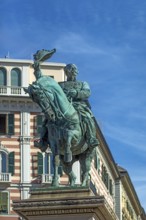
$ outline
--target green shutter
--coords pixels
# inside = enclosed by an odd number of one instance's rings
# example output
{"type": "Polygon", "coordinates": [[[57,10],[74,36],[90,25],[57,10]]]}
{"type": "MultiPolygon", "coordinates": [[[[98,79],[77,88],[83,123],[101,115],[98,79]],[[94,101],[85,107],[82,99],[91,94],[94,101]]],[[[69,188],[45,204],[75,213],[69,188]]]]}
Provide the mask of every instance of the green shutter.
{"type": "Polygon", "coordinates": [[[15,159],[14,161],[15,153],[16,152],[10,152],[9,155],[9,174],[10,172],[13,176],[14,174],[14,165],[15,159]]]}
{"type": "Polygon", "coordinates": [[[94,158],[94,166],[96,169],[97,171],[98,167],[98,155],[96,154],[94,158]]]}
{"type": "Polygon", "coordinates": [[[110,178],[109,185],[109,190],[111,195],[113,195],[113,189],[112,180],[110,178]]]}
{"type": "Polygon", "coordinates": [[[102,179],[105,184],[106,178],[106,169],[104,165],[102,165],[102,179]]]}
{"type": "Polygon", "coordinates": [[[14,114],[8,114],[8,134],[9,134],[13,135],[14,133],[14,114]]]}
{"type": "Polygon", "coordinates": [[[99,172],[100,168],[100,159],[98,155],[99,154],[96,154],[94,160],[94,165],[97,171],[98,170],[99,172]]]}
{"type": "Polygon", "coordinates": [[[42,125],[43,117],[42,115],[37,115],[36,119],[37,121],[36,125],[37,123],[37,134],[40,134],[41,132],[42,125]]]}
{"type": "Polygon", "coordinates": [[[108,190],[109,186],[109,176],[107,172],[105,174],[105,184],[108,190]]]}
{"type": "Polygon", "coordinates": [[[0,214],[8,214],[8,193],[6,192],[0,192],[0,214]]]}
{"type": "Polygon", "coordinates": [[[41,174],[43,174],[43,157],[42,153],[38,152],[38,172],[39,176],[41,174]]]}

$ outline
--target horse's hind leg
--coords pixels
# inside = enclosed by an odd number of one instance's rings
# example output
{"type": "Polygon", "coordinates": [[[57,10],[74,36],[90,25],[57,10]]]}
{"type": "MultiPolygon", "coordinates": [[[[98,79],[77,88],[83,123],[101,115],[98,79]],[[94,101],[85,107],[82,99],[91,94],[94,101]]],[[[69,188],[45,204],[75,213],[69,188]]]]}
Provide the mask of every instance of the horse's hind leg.
{"type": "Polygon", "coordinates": [[[72,135],[71,134],[73,133],[69,132],[66,132],[66,138],[67,136],[66,141],[65,148],[64,157],[64,161],[68,163],[71,163],[72,159],[72,155],[71,146],[72,135]]]}
{"type": "Polygon", "coordinates": [[[59,180],[58,169],[60,162],[59,155],[54,155],[53,162],[54,169],[54,173],[52,181],[52,186],[56,186],[55,187],[59,186],[59,180]]]}
{"type": "Polygon", "coordinates": [[[93,157],[95,153],[95,148],[91,148],[93,149],[88,149],[85,154],[84,152],[82,155],[80,155],[79,159],[81,167],[82,175],[82,184],[80,185],[85,186],[89,186],[90,175],[89,174],[91,168],[91,164],[93,157]]]}
{"type": "Polygon", "coordinates": [[[74,160],[71,161],[73,162],[68,163],[64,162],[64,156],[60,156],[62,157],[60,158],[62,162],[63,170],[67,175],[69,179],[70,186],[74,186],[75,185],[76,177],[73,171],[72,170],[72,166],[74,162],[74,160]]]}

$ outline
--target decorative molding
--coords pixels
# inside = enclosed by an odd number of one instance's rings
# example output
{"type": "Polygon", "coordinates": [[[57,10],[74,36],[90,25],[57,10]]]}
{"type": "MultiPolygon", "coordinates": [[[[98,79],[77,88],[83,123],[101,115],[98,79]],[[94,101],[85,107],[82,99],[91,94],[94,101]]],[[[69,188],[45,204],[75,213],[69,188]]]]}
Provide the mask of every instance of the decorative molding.
{"type": "Polygon", "coordinates": [[[57,215],[70,214],[74,214],[89,213],[94,213],[94,209],[92,208],[75,208],[73,209],[58,209],[42,210],[38,210],[28,211],[24,211],[23,214],[25,216],[35,216],[50,215],[57,215]]]}
{"type": "Polygon", "coordinates": [[[98,198],[92,197],[94,198],[88,197],[90,198],[77,199],[73,199],[57,200],[48,200],[34,201],[36,200],[25,201],[14,202],[13,207],[15,208],[13,209],[18,208],[27,208],[31,207],[32,210],[32,206],[34,208],[38,207],[42,207],[43,205],[43,207],[48,206],[46,207],[57,206],[63,206],[67,205],[65,206],[72,205],[84,205],[82,204],[86,205],[90,204],[94,205],[95,204],[96,206],[100,204],[104,204],[104,198],[98,198]]]}
{"type": "Polygon", "coordinates": [[[113,219],[117,219],[116,215],[115,214],[115,213],[106,200],[105,201],[105,206],[108,211],[112,217],[113,219]]]}
{"type": "Polygon", "coordinates": [[[62,215],[77,214],[81,214],[90,213],[102,216],[104,211],[107,218],[106,218],[107,220],[110,216],[110,219],[116,220],[118,219],[114,212],[105,200],[105,198],[100,196],[88,196],[90,197],[76,198],[72,198],[56,200],[54,199],[49,200],[49,199],[34,200],[28,199],[30,200],[17,201],[13,201],[13,210],[20,214],[20,215],[25,217],[29,219],[29,215],[30,217],[41,216],[62,215]]]}
{"type": "Polygon", "coordinates": [[[8,154],[9,153],[6,147],[7,146],[2,145],[2,142],[0,140],[0,150],[3,151],[8,154]]]}
{"type": "Polygon", "coordinates": [[[41,111],[38,105],[28,100],[23,100],[23,97],[22,100],[21,99],[20,101],[18,97],[14,99],[12,99],[10,98],[9,100],[2,97],[0,97],[4,99],[0,100],[0,107],[1,111],[9,112],[10,111],[21,111],[30,112],[34,111],[35,112],[39,112],[41,111]]]}

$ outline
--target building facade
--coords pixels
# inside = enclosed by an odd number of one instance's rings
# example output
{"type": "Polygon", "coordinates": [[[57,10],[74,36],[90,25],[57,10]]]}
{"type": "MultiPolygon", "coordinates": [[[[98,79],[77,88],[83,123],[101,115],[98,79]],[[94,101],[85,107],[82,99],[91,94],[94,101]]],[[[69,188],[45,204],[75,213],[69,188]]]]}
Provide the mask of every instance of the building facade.
{"type": "MultiPolygon", "coordinates": [[[[30,99],[23,89],[35,80],[32,67],[33,61],[29,60],[0,59],[0,219],[11,219],[18,220],[19,218],[12,208],[12,200],[19,200],[29,198],[29,193],[31,188],[51,183],[53,170],[52,163],[52,156],[50,151],[46,154],[35,148],[34,147],[34,140],[39,137],[43,116],[39,107],[34,103],[30,99]]],[[[129,185],[126,185],[120,169],[117,166],[101,131],[97,123],[97,134],[100,144],[95,157],[92,163],[91,176],[91,188],[100,196],[104,196],[105,199],[109,207],[117,217],[117,219],[129,219],[127,220],[145,219],[145,214],[140,204],[137,196],[134,190],[133,194],[135,203],[131,203],[131,196],[129,193],[129,185]],[[129,209],[135,211],[128,211],[132,214],[127,215],[123,213],[125,201],[124,198],[129,202],[129,209]]],[[[41,67],[43,74],[51,76],[57,81],[64,81],[65,77],[63,69],[66,64],[58,63],[43,63],[41,67]]],[[[73,168],[77,175],[77,179],[76,183],[80,184],[80,167],[78,162],[76,162],[73,168]]],[[[64,173],[60,180],[61,184],[67,184],[68,180],[64,173]]]]}

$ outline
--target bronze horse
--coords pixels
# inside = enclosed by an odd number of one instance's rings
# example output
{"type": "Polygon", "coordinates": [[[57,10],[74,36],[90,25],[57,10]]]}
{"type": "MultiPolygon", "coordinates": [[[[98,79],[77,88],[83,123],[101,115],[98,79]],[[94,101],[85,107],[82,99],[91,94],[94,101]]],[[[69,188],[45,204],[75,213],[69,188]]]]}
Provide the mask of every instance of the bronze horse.
{"type": "Polygon", "coordinates": [[[89,179],[89,172],[91,167],[91,163],[96,149],[88,145],[86,134],[86,125],[83,123],[81,127],[81,121],[78,113],[71,103],[67,98],[64,92],[58,83],[52,78],[48,76],[43,76],[41,73],[40,68],[35,66],[35,71],[39,71],[39,76],[36,81],[31,84],[25,91],[29,94],[33,101],[37,103],[40,107],[45,116],[45,126],[46,132],[45,136],[47,145],[40,146],[41,151],[46,151],[49,145],[52,151],[54,158],[54,173],[52,185],[57,186],[59,185],[58,176],[59,178],[58,171],[59,162],[57,158],[60,158],[61,163],[64,172],[68,175],[70,184],[72,186],[74,186],[76,178],[75,174],[73,173],[72,166],[74,162],[78,160],[80,162],[82,179],[81,181],[81,185],[84,186],[88,185],[89,179]]]}

